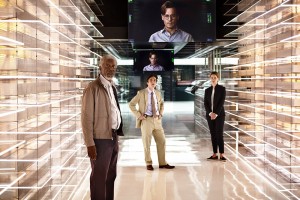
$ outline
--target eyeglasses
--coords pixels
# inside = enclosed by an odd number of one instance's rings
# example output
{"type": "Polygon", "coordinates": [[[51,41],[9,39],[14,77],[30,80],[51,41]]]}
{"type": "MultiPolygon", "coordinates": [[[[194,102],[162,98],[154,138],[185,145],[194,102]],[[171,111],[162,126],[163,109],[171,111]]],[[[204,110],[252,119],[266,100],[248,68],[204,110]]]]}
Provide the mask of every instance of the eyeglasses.
{"type": "Polygon", "coordinates": [[[178,16],[176,15],[164,15],[162,16],[166,19],[174,19],[178,16]]]}

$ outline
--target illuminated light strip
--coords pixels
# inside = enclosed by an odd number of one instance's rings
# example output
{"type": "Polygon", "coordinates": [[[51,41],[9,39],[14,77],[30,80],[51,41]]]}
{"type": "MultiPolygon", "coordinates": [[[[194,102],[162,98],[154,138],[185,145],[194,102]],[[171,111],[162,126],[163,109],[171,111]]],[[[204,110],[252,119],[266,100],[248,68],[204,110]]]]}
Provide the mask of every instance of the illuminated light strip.
{"type": "MultiPolygon", "coordinates": [[[[27,174],[25,173],[23,173],[17,172],[21,174],[18,178],[16,178],[13,182],[6,186],[4,188],[1,192],[0,190],[0,195],[1,195],[7,190],[11,188],[11,186],[15,184],[20,180],[27,174]]],[[[0,188],[2,188],[1,186],[0,188]]]]}
{"type": "MultiPolygon", "coordinates": [[[[256,199],[255,197],[251,195],[248,191],[246,186],[239,180],[240,179],[235,176],[237,175],[235,175],[229,170],[225,168],[225,169],[228,173],[232,175],[233,179],[243,188],[243,190],[247,196],[251,197],[252,199],[256,199]]],[[[244,172],[240,172],[242,171],[236,166],[235,167],[237,168],[234,168],[238,171],[243,174],[247,181],[248,180],[254,187],[255,188],[261,193],[259,194],[261,194],[268,198],[268,199],[272,200],[272,198],[267,195],[262,191],[260,187],[259,187],[250,179],[248,177],[244,172]]],[[[232,161],[229,162],[233,163],[232,161]]]]}
{"type": "Polygon", "coordinates": [[[93,40],[95,39],[85,38],[73,38],[76,40],[93,40]]]}
{"type": "MultiPolygon", "coordinates": [[[[275,7],[268,11],[263,11],[258,13],[262,13],[262,14],[251,20],[244,24],[243,26],[249,24],[247,23],[251,23],[251,22],[256,20],[262,17],[267,14],[269,14],[269,13],[274,11],[280,8],[281,7],[289,7],[284,5],[288,5],[290,4],[286,4],[286,3],[291,0],[287,0],[283,2],[275,7]]],[[[241,29],[241,27],[240,27],[235,30],[241,29]]]]}
{"type": "Polygon", "coordinates": [[[38,104],[20,104],[22,103],[18,104],[4,104],[0,103],[0,106],[13,107],[20,106],[28,108],[41,107],[48,106],[54,104],[59,103],[73,99],[75,99],[82,96],[83,95],[76,95],[74,96],[58,100],[55,100],[48,103],[38,104]]]}
{"type": "MultiPolygon", "coordinates": [[[[76,169],[65,182],[65,184],[61,185],[60,189],[58,190],[57,195],[56,194],[54,200],[56,197],[62,189],[64,187],[69,185],[66,185],[66,184],[70,178],[74,175],[74,173],[78,171],[79,168],[82,164],[84,160],[82,158],[82,161],[77,165],[76,169]]],[[[88,170],[85,170],[85,172],[84,176],[81,177],[81,179],[80,183],[81,183],[83,179],[84,179],[87,172],[89,172],[89,168],[88,170]]],[[[70,196],[68,197],[70,198],[74,192],[78,187],[79,184],[75,185],[78,186],[74,188],[70,196]]],[[[54,184],[53,186],[55,186],[54,184]]]]}
{"type": "MultiPolygon", "coordinates": [[[[70,195],[68,200],[69,200],[74,196],[75,192],[78,192],[78,188],[79,188],[83,182],[83,181],[87,176],[88,172],[89,174],[91,170],[89,167],[88,169],[84,170],[84,173],[82,177],[81,175],[81,179],[77,182],[81,183],[81,184],[77,184],[76,188],[74,188],[74,189],[70,195]]],[[[79,167],[83,162],[81,162],[80,165],[78,165],[78,169],[79,167]]],[[[79,171],[83,171],[81,170],[76,170],[79,171]]],[[[85,195],[82,196],[85,197],[85,195]]]]}
{"type": "MultiPolygon", "coordinates": [[[[267,96],[281,97],[288,98],[293,98],[298,99],[300,96],[284,94],[272,94],[268,93],[256,92],[257,93],[248,91],[232,90],[228,89],[228,91],[240,93],[244,93],[253,95],[256,94],[267,96]]],[[[239,104],[238,101],[237,103],[239,104]]],[[[297,94],[299,94],[298,92],[297,94]]]]}
{"type": "MultiPolygon", "coordinates": [[[[90,38],[94,39],[89,35],[89,34],[85,32],[85,30],[81,28],[81,27],[74,23],[74,20],[69,17],[66,13],[55,4],[50,0],[47,0],[49,3],[50,4],[56,9],[66,18],[75,26],[80,30],[86,35],[90,38]]],[[[79,14],[80,13],[83,15],[79,9],[75,6],[73,7],[75,7],[79,10],[79,14]]],[[[98,31],[100,33],[100,37],[103,37],[103,35],[98,31]]],[[[72,3],[74,6],[73,2],[72,3]]]]}
{"type": "MultiPolygon", "coordinates": [[[[298,119],[300,119],[300,116],[292,115],[293,114],[288,114],[280,112],[272,111],[273,110],[268,110],[263,108],[259,108],[254,106],[250,106],[246,104],[234,102],[233,101],[225,100],[227,102],[232,104],[236,104],[236,106],[240,105],[245,107],[252,108],[256,110],[264,111],[275,114],[280,115],[291,117],[298,119]]],[[[266,94],[265,96],[267,96],[266,94]]],[[[296,110],[295,112],[297,112],[296,110]]]]}
{"type": "Polygon", "coordinates": [[[264,146],[267,144],[245,144],[243,145],[248,147],[253,146],[261,146],[259,145],[264,146]]]}
{"type": "MultiPolygon", "coordinates": [[[[35,50],[46,52],[50,54],[59,56],[60,57],[64,58],[68,60],[74,61],[76,63],[86,65],[88,67],[98,68],[98,66],[92,65],[90,63],[86,63],[78,60],[76,60],[72,58],[67,57],[63,55],[49,51],[44,49],[38,48],[27,48],[21,47],[23,48],[18,47],[20,48],[13,48],[15,49],[9,48],[1,48],[0,51],[2,50],[6,50],[13,51],[20,50],[25,51],[23,50],[29,51],[27,50],[32,50],[37,51],[35,50]]],[[[71,43],[69,42],[58,42],[61,43],[71,43]]],[[[75,65],[74,68],[77,68],[75,65]]],[[[70,42],[73,43],[75,42],[70,42]]]]}
{"type": "Polygon", "coordinates": [[[56,77],[52,77],[36,76],[0,76],[0,79],[39,79],[48,80],[46,79],[55,80],[73,80],[77,81],[84,80],[89,80],[87,81],[96,80],[93,78],[66,78],[56,77]]]}
{"type": "MultiPolygon", "coordinates": [[[[243,175],[245,179],[249,181],[261,194],[270,199],[272,198],[270,197],[262,191],[260,187],[251,180],[246,173],[243,172],[243,171],[239,169],[238,165],[237,165],[232,161],[229,159],[227,160],[234,165],[236,170],[237,170],[243,175]]],[[[227,169],[226,169],[234,178],[244,189],[245,192],[248,196],[253,197],[247,192],[247,188],[244,185],[244,184],[240,182],[238,178],[236,178],[236,177],[232,172],[227,169]]],[[[257,198],[252,197],[255,199],[257,198]]]]}
{"type": "Polygon", "coordinates": [[[50,44],[74,44],[74,42],[67,42],[55,41],[51,41],[50,44]]]}
{"type": "Polygon", "coordinates": [[[0,23],[6,23],[10,22],[15,23],[41,23],[43,25],[56,32],[67,39],[71,41],[73,40],[64,34],[60,32],[54,28],[47,24],[43,21],[39,20],[22,20],[16,19],[12,20],[14,19],[10,19],[8,20],[0,20],[0,23]]]}
{"type": "Polygon", "coordinates": [[[60,149],[61,146],[70,140],[70,138],[75,137],[77,133],[74,133],[74,134],[65,139],[65,141],[61,144],[60,145],[53,149],[48,153],[44,155],[40,158],[36,159],[0,159],[1,162],[33,162],[35,163],[48,160],[52,153],[53,153],[59,149],[60,149]]]}
{"type": "Polygon", "coordinates": [[[24,45],[24,43],[11,39],[3,36],[0,36],[0,40],[4,40],[5,41],[15,43],[17,45],[24,45]]]}
{"type": "Polygon", "coordinates": [[[44,134],[59,135],[63,135],[74,134],[74,132],[53,132],[49,131],[43,132],[10,132],[0,131],[0,134],[12,135],[16,134],[25,135],[29,134],[27,135],[37,135],[44,134]]]}
{"type": "MultiPolygon", "coordinates": [[[[256,2],[248,8],[238,15],[232,19],[228,22],[224,24],[224,26],[228,26],[229,23],[236,21],[238,21],[238,18],[242,16],[240,15],[242,15],[247,12],[249,12],[250,9],[252,9],[252,7],[257,6],[255,5],[261,2],[261,0],[259,0],[256,2]]],[[[223,15],[225,15],[232,9],[235,7],[239,7],[237,6],[243,1],[241,1],[236,4],[223,15]]],[[[256,12],[259,13],[261,12],[256,12]]]]}
{"type": "MultiPolygon", "coordinates": [[[[91,65],[90,63],[86,63],[78,60],[72,59],[74,58],[67,57],[63,55],[56,53],[43,49],[37,48],[38,49],[45,52],[55,55],[56,55],[60,57],[64,58],[68,60],[74,61],[76,63],[86,65],[87,67],[91,67],[98,68],[98,66],[91,65]]],[[[73,67],[77,68],[76,66],[73,67]]],[[[64,42],[67,43],[69,42],[64,42]]],[[[59,43],[61,43],[60,41],[59,43]]],[[[25,50],[27,50],[26,48],[25,50]]]]}
{"type": "Polygon", "coordinates": [[[14,114],[25,111],[25,109],[21,109],[14,111],[10,111],[0,114],[0,117],[2,117],[14,114]]]}
{"type": "MultiPolygon", "coordinates": [[[[299,79],[300,77],[298,76],[285,76],[281,77],[259,77],[243,78],[239,77],[241,78],[236,78],[224,79],[227,80],[250,80],[248,81],[255,80],[266,80],[281,79],[299,79]]],[[[259,76],[261,75],[256,75],[259,76]]]]}
{"type": "MultiPolygon", "coordinates": [[[[296,34],[298,35],[294,35],[290,37],[286,38],[282,40],[279,41],[281,42],[287,42],[285,41],[289,40],[300,37],[300,34],[296,34]]],[[[292,40],[292,42],[293,42],[293,41],[292,40]]]]}
{"type": "Polygon", "coordinates": [[[223,69],[235,69],[241,67],[253,67],[251,68],[265,66],[267,64],[272,63],[270,64],[275,63],[272,65],[276,65],[278,63],[276,62],[281,62],[285,64],[287,64],[293,62],[298,62],[296,61],[300,60],[300,56],[287,56],[289,57],[282,58],[278,58],[271,60],[267,60],[256,62],[255,62],[244,64],[239,65],[231,67],[226,67],[223,69]],[[288,61],[290,62],[287,62],[288,61]]]}
{"type": "Polygon", "coordinates": [[[204,188],[201,183],[197,177],[197,173],[199,173],[194,169],[196,168],[192,167],[188,166],[187,169],[189,178],[191,181],[193,185],[194,186],[196,187],[194,191],[196,192],[197,196],[202,196],[201,190],[202,191],[204,190],[204,188]]]}
{"type": "Polygon", "coordinates": [[[298,191],[298,189],[286,189],[282,190],[279,190],[283,192],[288,191],[298,191]]]}
{"type": "Polygon", "coordinates": [[[0,171],[7,171],[12,170],[13,171],[17,169],[15,168],[0,168],[0,171]]]}
{"type": "MultiPolygon", "coordinates": [[[[264,171],[263,171],[255,165],[249,161],[243,158],[245,157],[239,152],[238,152],[240,159],[248,168],[268,183],[276,190],[282,194],[282,195],[288,199],[290,199],[286,194],[281,192],[281,189],[280,189],[276,186],[277,184],[280,188],[284,188],[285,190],[285,187],[275,180],[270,177],[269,178],[271,179],[267,179],[263,174],[264,174],[264,171]],[[253,167],[249,167],[250,164],[253,167]]],[[[226,142],[225,144],[226,146],[231,153],[235,154],[235,150],[229,145],[226,142]]],[[[290,193],[288,193],[295,197],[297,198],[294,194],[290,193]]],[[[233,162],[231,163],[236,166],[238,166],[233,162]]],[[[243,173],[242,170],[241,173],[243,173]]]]}
{"type": "Polygon", "coordinates": [[[300,168],[300,166],[280,166],[283,168],[300,168]]]}
{"type": "MultiPolygon", "coordinates": [[[[226,122],[225,123],[244,133],[253,138],[254,138],[260,142],[270,146],[274,148],[275,149],[280,150],[280,151],[285,153],[295,158],[297,158],[299,157],[289,152],[274,145],[263,140],[262,139],[250,134],[246,131],[240,128],[241,127],[236,127],[236,126],[226,122]]],[[[299,139],[299,136],[295,136],[290,134],[283,131],[278,130],[274,128],[266,126],[266,125],[261,124],[257,122],[252,122],[251,120],[247,120],[246,118],[236,115],[226,111],[226,113],[227,113],[234,116],[239,117],[254,124],[264,126],[262,127],[268,128],[272,130],[274,130],[278,132],[285,133],[283,134],[288,135],[295,138],[299,139]]],[[[248,149],[250,149],[249,147],[248,149]]]]}
{"type": "MultiPolygon", "coordinates": [[[[70,20],[68,16],[56,5],[50,0],[47,0],[50,4],[62,13],[66,18],[72,22],[74,21],[72,20],[70,20]]],[[[100,47],[108,53],[110,53],[103,45],[98,42],[99,41],[94,40],[100,47]]],[[[91,23],[90,23],[94,29],[94,30],[100,34],[100,37],[104,37],[95,26],[91,23]]],[[[99,57],[101,57],[100,55],[95,53],[96,52],[91,52],[93,53],[99,57]]],[[[81,12],[75,5],[75,8],[79,10],[79,11],[83,16],[83,12],[82,14],[81,12]]],[[[84,48],[86,48],[81,45],[82,44],[75,43],[83,47],[84,48]]],[[[73,5],[75,4],[71,1],[73,4],[73,5]]],[[[81,29],[80,27],[77,28],[81,29]]],[[[76,23],[75,25],[77,26],[76,23]]],[[[88,36],[90,37],[89,34],[88,36]]]]}
{"type": "MultiPolygon", "coordinates": [[[[77,130],[71,134],[72,135],[64,139],[65,141],[55,148],[51,150],[48,154],[46,154],[40,158],[39,159],[29,160],[25,160],[15,159],[17,160],[11,159],[0,159],[0,161],[11,162],[9,161],[25,162],[37,162],[49,159],[45,156],[49,156],[58,149],[64,144],[68,141],[73,137],[77,135],[77,134],[81,132],[82,128],[81,128],[77,130]],[[44,157],[46,158],[43,158],[44,157]]],[[[80,148],[81,148],[81,146],[77,147],[80,148]]],[[[59,126],[61,124],[60,122],[59,126]]],[[[56,124],[55,126],[57,126],[56,124]]],[[[8,134],[7,132],[6,134],[8,134]]],[[[37,140],[36,138],[35,140],[37,140]]]]}
{"type": "MultiPolygon", "coordinates": [[[[294,180],[294,182],[296,178],[297,181],[300,181],[299,177],[297,176],[293,173],[285,169],[284,167],[280,166],[279,166],[275,164],[265,157],[263,156],[258,156],[255,158],[256,157],[251,157],[249,158],[256,159],[256,158],[262,160],[263,162],[268,164],[278,171],[285,174],[287,176],[291,177],[290,179],[294,180]]],[[[253,154],[257,155],[258,153],[254,150],[250,148],[246,148],[249,150],[252,152],[253,152],[253,154]]],[[[246,156],[242,157],[247,159],[250,157],[244,157],[246,156]]]]}
{"type": "MultiPolygon", "coordinates": [[[[265,29],[260,30],[254,33],[249,35],[244,38],[240,39],[239,40],[224,46],[225,48],[237,43],[238,43],[249,37],[262,32],[265,31],[266,31],[270,29],[280,25],[282,22],[278,24],[276,24],[273,26],[269,27],[265,29]]],[[[235,32],[237,31],[249,23],[269,13],[279,8],[285,3],[289,1],[289,0],[284,1],[286,2],[281,3],[281,5],[279,5],[270,10],[266,12],[261,12],[264,13],[260,15],[246,23],[242,26],[241,26],[234,31],[235,32]]],[[[295,17],[295,16],[288,19],[283,21],[284,22],[285,22],[295,17]]]]}
{"type": "MultiPolygon", "coordinates": [[[[12,184],[8,187],[10,188],[4,187],[7,189],[5,190],[10,189],[39,189],[43,188],[46,184],[50,180],[54,177],[57,172],[60,171],[59,169],[55,172],[54,172],[52,176],[46,181],[45,181],[44,185],[37,187],[12,187],[10,186],[14,184],[12,184]]],[[[62,166],[63,166],[70,160],[72,156],[71,155],[62,166]]],[[[72,154],[74,155],[81,147],[78,147],[77,150],[73,151],[76,152],[72,154]]],[[[59,146],[61,146],[67,141],[71,139],[69,138],[68,137],[64,143],[59,146]]],[[[82,159],[81,164],[83,161],[82,159]]],[[[16,183],[18,181],[17,179],[16,183]]],[[[26,174],[25,172],[24,175],[26,174]]],[[[1,185],[0,187],[1,189],[1,185]]],[[[0,194],[1,196],[1,192],[0,194]]]]}
{"type": "Polygon", "coordinates": [[[281,6],[283,7],[300,7],[300,4],[285,4],[283,5],[281,6]]]}
{"type": "Polygon", "coordinates": [[[262,52],[264,48],[269,48],[271,46],[278,44],[278,42],[275,43],[269,44],[254,48],[245,50],[246,51],[239,52],[232,55],[226,57],[233,57],[244,54],[251,53],[253,51],[260,51],[260,48],[262,52]]]}
{"type": "MultiPolygon", "coordinates": [[[[91,26],[93,27],[95,31],[99,33],[100,37],[104,37],[100,31],[92,24],[90,20],[86,18],[86,17],[81,11],[74,3],[73,0],[70,0],[70,1],[74,6],[75,9],[77,9],[79,13],[83,16],[90,25],[91,26]]],[[[82,1],[86,4],[87,8],[91,8],[90,7],[86,2],[87,1],[82,1]]],[[[99,19],[98,22],[99,24],[100,22],[101,26],[103,26],[103,25],[99,19]]],[[[86,26],[88,25],[84,25],[82,26],[86,26]]],[[[97,18],[96,15],[95,17],[97,18]]]]}
{"type": "MultiPolygon", "coordinates": [[[[101,57],[100,55],[92,51],[79,43],[78,43],[69,37],[62,33],[46,23],[40,20],[0,20],[0,24],[1,22],[5,23],[10,22],[16,23],[20,22],[21,23],[40,23],[45,26],[47,27],[53,31],[57,33],[71,41],[75,43],[82,48],[95,55],[99,57],[101,57]]],[[[47,0],[49,1],[51,0],[47,0]]]]}
{"type": "MultiPolygon", "coordinates": [[[[18,141],[20,142],[8,148],[3,151],[0,151],[0,156],[1,156],[6,153],[14,149],[23,144],[25,144],[25,140],[21,140],[23,141],[18,141]]],[[[7,140],[4,140],[0,141],[0,143],[11,143],[13,142],[8,140],[6,141],[7,140]]]]}
{"type": "MultiPolygon", "coordinates": [[[[13,187],[9,187],[9,189],[39,189],[44,188],[47,183],[56,176],[56,175],[60,170],[61,172],[61,169],[57,169],[52,175],[51,173],[51,176],[45,181],[43,185],[39,186],[23,186],[13,187]]],[[[74,153],[69,156],[69,158],[60,166],[62,167],[66,164],[79,149],[78,147],[74,153]]],[[[0,187],[1,189],[1,185],[0,187]]]]}

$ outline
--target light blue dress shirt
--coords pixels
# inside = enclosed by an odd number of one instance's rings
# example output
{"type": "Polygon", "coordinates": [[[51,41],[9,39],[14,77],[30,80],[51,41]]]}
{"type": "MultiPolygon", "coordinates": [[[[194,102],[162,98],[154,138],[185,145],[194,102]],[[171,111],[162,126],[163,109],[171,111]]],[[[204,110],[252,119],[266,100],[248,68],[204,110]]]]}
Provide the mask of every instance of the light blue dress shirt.
{"type": "Polygon", "coordinates": [[[150,65],[150,64],[146,66],[143,68],[143,71],[164,71],[164,67],[163,67],[159,65],[150,65]]]}
{"type": "Polygon", "coordinates": [[[182,29],[177,29],[172,35],[164,29],[161,30],[156,32],[151,35],[149,39],[149,42],[194,42],[194,40],[192,36],[188,33],[181,30],[182,29]]]}

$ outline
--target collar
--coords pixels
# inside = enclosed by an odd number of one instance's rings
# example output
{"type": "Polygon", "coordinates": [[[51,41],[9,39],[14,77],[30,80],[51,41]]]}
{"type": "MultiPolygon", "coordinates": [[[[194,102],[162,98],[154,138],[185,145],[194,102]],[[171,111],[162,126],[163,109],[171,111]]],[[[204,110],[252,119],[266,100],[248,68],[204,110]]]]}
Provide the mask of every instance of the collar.
{"type": "Polygon", "coordinates": [[[155,67],[159,67],[159,65],[158,64],[154,65],[149,64],[149,66],[155,67]]]}
{"type": "MultiPolygon", "coordinates": [[[[148,94],[153,92],[147,87],[148,94]]],[[[153,91],[155,94],[155,89],[153,91]]]]}
{"type": "MultiPolygon", "coordinates": [[[[165,33],[165,32],[169,33],[164,27],[161,31],[161,33],[165,33]]],[[[174,34],[179,31],[181,30],[176,27],[175,32],[172,34],[174,34]]]]}
{"type": "Polygon", "coordinates": [[[100,80],[104,86],[105,87],[107,88],[113,84],[106,79],[100,74],[99,77],[100,80]]]}

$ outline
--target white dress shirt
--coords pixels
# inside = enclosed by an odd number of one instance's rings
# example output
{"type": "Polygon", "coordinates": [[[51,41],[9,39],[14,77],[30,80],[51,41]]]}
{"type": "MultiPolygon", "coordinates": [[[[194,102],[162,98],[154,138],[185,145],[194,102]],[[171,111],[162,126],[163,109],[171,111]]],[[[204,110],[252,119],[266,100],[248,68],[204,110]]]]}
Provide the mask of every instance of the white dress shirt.
{"type": "Polygon", "coordinates": [[[110,100],[111,104],[112,123],[112,129],[118,129],[120,125],[121,121],[121,117],[119,108],[118,108],[117,104],[113,91],[112,87],[115,87],[112,84],[101,75],[100,74],[100,79],[103,84],[109,95],[110,100]]]}
{"type": "MultiPolygon", "coordinates": [[[[151,99],[151,95],[152,91],[148,88],[147,87],[148,93],[148,101],[145,114],[148,115],[153,115],[152,110],[151,99]]],[[[157,98],[155,92],[155,90],[153,90],[153,95],[155,103],[155,108],[157,117],[159,114],[158,109],[157,98]]]]}

